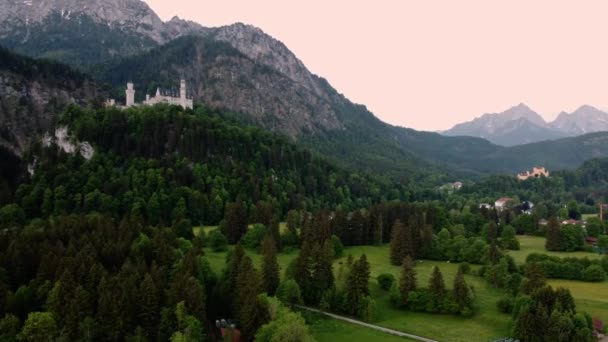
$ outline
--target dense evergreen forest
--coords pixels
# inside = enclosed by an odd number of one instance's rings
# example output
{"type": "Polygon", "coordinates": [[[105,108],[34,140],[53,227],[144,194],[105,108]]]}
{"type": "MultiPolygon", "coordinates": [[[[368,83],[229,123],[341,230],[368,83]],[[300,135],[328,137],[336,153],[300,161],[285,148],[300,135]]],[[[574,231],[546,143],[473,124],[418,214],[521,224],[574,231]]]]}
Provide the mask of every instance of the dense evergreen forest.
{"type": "Polygon", "coordinates": [[[78,154],[65,154],[55,146],[49,148],[39,145],[34,149],[31,161],[36,158],[36,172],[16,190],[15,199],[28,217],[46,217],[71,213],[85,213],[97,211],[119,219],[127,214],[140,215],[150,224],[169,223],[181,209],[194,224],[216,224],[221,220],[226,202],[241,201],[252,216],[255,203],[261,200],[272,202],[279,217],[284,217],[288,209],[342,208],[348,210],[365,207],[386,200],[408,200],[414,198],[409,185],[400,185],[364,174],[350,173],[292,144],[285,138],[251,127],[237,125],[223,119],[215,112],[200,108],[195,112],[184,112],[175,107],[161,107],[134,109],[123,111],[115,109],[87,110],[72,106],[59,119],[60,125],[68,125],[77,140],[91,142],[97,151],[91,161],[87,161],[78,154]]]}
{"type": "MultiPolygon", "coordinates": [[[[297,332],[298,340],[310,340],[304,319],[284,305],[303,304],[372,321],[376,310],[369,286],[371,266],[365,255],[354,256],[334,271],[334,260],[340,257],[345,246],[390,244],[390,259],[385,262],[403,267],[401,279],[383,281],[395,309],[465,316],[476,315],[475,290],[467,284],[463,275],[471,272],[469,264],[481,265],[475,274],[484,277],[491,286],[504,289],[508,295],[499,304],[504,312],[514,312],[515,336],[534,334],[534,327],[524,325],[524,315],[538,315],[548,295],[569,303],[571,297],[566,289],[548,290],[544,284],[544,274],[553,277],[562,264],[539,256],[520,268],[505,251],[519,248],[516,232],[543,235],[538,222],[542,214],[527,215],[519,203],[500,212],[478,207],[477,196],[493,196],[492,180],[503,181],[505,191],[528,191],[535,195],[549,190],[550,184],[565,179],[564,191],[601,183],[603,161],[593,161],[574,173],[557,173],[558,177],[514,183],[510,178],[493,178],[449,195],[433,190],[419,191],[416,185],[348,171],[291,143],[289,139],[232,121],[229,115],[201,107],[184,111],[178,107],[161,106],[126,109],[86,109],[72,105],[57,119],[56,127],[67,127],[76,150],[67,154],[55,138],[34,144],[25,157],[30,173],[23,171],[16,187],[5,186],[0,201],[0,326],[3,340],[37,340],[46,335],[71,340],[201,341],[220,338],[215,320],[232,317],[243,340],[273,341],[297,332]],[[427,287],[417,286],[413,264],[418,258],[463,263],[449,291],[440,270],[435,267],[427,287]],[[228,252],[223,272],[213,272],[203,248],[228,252]],[[281,278],[276,255],[282,251],[298,251],[281,278]],[[262,267],[257,270],[244,248],[262,253],[262,267]],[[78,149],[85,140],[95,149],[91,159],[84,158],[78,149]],[[194,235],[193,226],[218,225],[211,233],[194,235]],[[287,222],[284,231],[279,228],[279,221],[287,222]]],[[[572,309],[550,308],[568,322],[579,322],[566,333],[591,341],[589,317],[572,309]]],[[[580,279],[599,282],[607,264],[599,261],[588,264],[580,279]]]]}

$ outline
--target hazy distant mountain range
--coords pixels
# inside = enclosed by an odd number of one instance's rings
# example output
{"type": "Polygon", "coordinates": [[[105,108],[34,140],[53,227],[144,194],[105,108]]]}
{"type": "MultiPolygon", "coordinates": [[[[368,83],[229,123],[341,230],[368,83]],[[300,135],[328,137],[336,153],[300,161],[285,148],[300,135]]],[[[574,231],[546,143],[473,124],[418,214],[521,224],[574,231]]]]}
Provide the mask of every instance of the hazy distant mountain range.
{"type": "MultiPolygon", "coordinates": [[[[598,114],[585,107],[576,113],[560,115],[553,127],[524,105],[514,107],[505,115],[487,115],[475,121],[476,130],[454,129],[444,135],[388,125],[377,118],[364,106],[351,102],[324,79],[314,74],[281,42],[253,26],[241,24],[210,28],[176,18],[165,23],[141,0],[0,0],[0,44],[22,54],[61,61],[92,75],[96,81],[105,82],[118,100],[123,101],[125,82],[130,79],[135,82],[139,99],[157,87],[171,88],[177,85],[180,78],[185,78],[196,103],[233,112],[237,119],[289,137],[300,144],[347,167],[411,180],[431,174],[454,178],[466,175],[500,172],[515,173],[539,164],[551,169],[574,168],[591,158],[608,156],[608,133],[587,134],[583,136],[514,147],[499,146],[493,143],[510,145],[571,136],[598,129],[600,120],[583,122],[582,118],[595,118],[598,114]],[[470,135],[464,138],[445,135],[470,135]]],[[[7,104],[0,108],[0,143],[17,154],[24,153],[30,136],[44,132],[58,110],[37,110],[35,116],[27,116],[28,108],[47,108],[52,99],[37,97],[35,92],[18,85],[25,78],[36,92],[52,93],[51,85],[39,91],[35,87],[41,83],[17,72],[0,59],[0,75],[10,87],[0,87],[0,98],[7,104]]],[[[73,94],[76,90],[68,71],[56,76],[66,93],[73,94]]],[[[105,94],[96,88],[86,91],[87,96],[66,96],[66,102],[93,101],[88,94],[105,94]]],[[[35,62],[24,58],[23,64],[36,67],[35,62]]]]}
{"type": "Polygon", "coordinates": [[[499,145],[512,146],[547,140],[552,140],[567,137],[571,137],[589,133],[608,131],[608,113],[588,105],[584,105],[571,113],[562,112],[553,122],[547,122],[537,113],[522,103],[501,113],[486,114],[471,121],[456,125],[449,130],[441,133],[448,136],[466,136],[481,137],[499,145]]]}

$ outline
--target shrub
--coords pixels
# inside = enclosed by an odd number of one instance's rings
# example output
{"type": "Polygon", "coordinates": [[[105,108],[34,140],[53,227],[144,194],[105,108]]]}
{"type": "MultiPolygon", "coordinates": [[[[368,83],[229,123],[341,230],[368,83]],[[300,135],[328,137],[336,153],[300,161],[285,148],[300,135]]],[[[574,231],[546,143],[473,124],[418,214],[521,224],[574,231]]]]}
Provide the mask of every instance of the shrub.
{"type": "MultiPolygon", "coordinates": [[[[544,272],[548,278],[568,279],[572,280],[595,281],[602,281],[600,280],[587,280],[590,279],[595,279],[602,276],[598,271],[598,268],[593,268],[594,272],[598,274],[593,275],[590,273],[586,275],[584,274],[586,269],[593,265],[597,265],[600,269],[604,268],[600,261],[593,260],[593,261],[587,258],[577,258],[571,257],[561,258],[553,256],[549,256],[544,254],[532,253],[526,259],[528,264],[534,262],[538,263],[542,267],[544,272]]],[[[605,268],[603,273],[606,273],[605,268]]]]}
{"type": "Polygon", "coordinates": [[[523,277],[518,273],[514,273],[507,276],[506,286],[505,284],[505,289],[514,295],[517,294],[521,286],[522,280],[523,282],[523,277]]]}
{"type": "Polygon", "coordinates": [[[193,228],[190,220],[186,219],[181,219],[177,221],[176,221],[174,225],[173,226],[173,230],[178,237],[181,237],[190,240],[194,237],[193,230],[193,228]]]}
{"type": "Polygon", "coordinates": [[[512,313],[513,309],[514,302],[514,298],[510,296],[502,296],[504,297],[500,298],[496,304],[498,309],[501,313],[512,313]]]}
{"type": "Polygon", "coordinates": [[[595,265],[588,266],[583,272],[583,280],[587,281],[596,282],[600,282],[605,280],[606,278],[606,273],[604,269],[599,265],[595,265]]]}
{"type": "Polygon", "coordinates": [[[220,229],[214,229],[209,233],[208,240],[209,245],[214,252],[222,252],[227,250],[228,242],[226,238],[219,230],[220,229]]]}
{"type": "Polygon", "coordinates": [[[402,299],[401,294],[399,291],[399,287],[397,283],[394,283],[390,290],[389,299],[390,302],[394,308],[400,309],[404,307],[404,304],[402,299]]]}
{"type": "Polygon", "coordinates": [[[276,296],[279,300],[285,304],[302,304],[302,299],[300,289],[298,284],[292,279],[282,281],[277,289],[276,296]]]}
{"type": "Polygon", "coordinates": [[[332,234],[331,239],[333,245],[334,253],[334,258],[338,259],[338,258],[342,257],[344,249],[344,247],[340,240],[338,236],[332,234]]]}
{"type": "Polygon", "coordinates": [[[288,265],[285,270],[284,277],[286,279],[295,279],[296,270],[297,264],[297,258],[294,258],[288,265]]]}
{"type": "Polygon", "coordinates": [[[523,309],[533,304],[534,302],[532,298],[530,296],[526,295],[519,295],[514,299],[512,309],[512,314],[513,318],[515,318],[519,316],[519,312],[523,309]]]}
{"type": "Polygon", "coordinates": [[[326,311],[341,312],[346,312],[346,296],[344,291],[340,291],[335,287],[331,287],[330,289],[326,290],[322,298],[320,306],[326,311]]]}
{"type": "Polygon", "coordinates": [[[464,262],[459,265],[461,266],[459,266],[463,273],[464,274],[470,274],[471,270],[470,264],[468,262],[464,262]]]}
{"type": "Polygon", "coordinates": [[[408,295],[407,305],[410,310],[416,311],[420,311],[422,312],[427,311],[427,306],[430,301],[428,291],[424,289],[419,289],[415,291],[411,291],[408,295]]]}
{"type": "Polygon", "coordinates": [[[362,298],[358,312],[358,316],[364,321],[368,322],[372,322],[375,318],[377,309],[376,308],[376,303],[374,299],[369,296],[366,296],[362,298]]]}
{"type": "Polygon", "coordinates": [[[382,274],[381,274],[377,277],[377,281],[381,289],[385,290],[386,291],[390,290],[395,280],[395,278],[392,274],[384,273],[382,274]]]}
{"type": "Polygon", "coordinates": [[[25,222],[26,218],[25,212],[22,208],[15,204],[11,204],[0,208],[0,227],[22,227],[25,222]]]}
{"type": "Polygon", "coordinates": [[[252,249],[258,249],[260,246],[262,241],[267,234],[267,230],[265,226],[261,224],[256,224],[250,229],[249,229],[242,239],[242,244],[246,247],[252,249]]]}
{"type": "Polygon", "coordinates": [[[603,268],[607,273],[608,271],[608,255],[605,255],[601,260],[601,264],[603,268]]]}
{"type": "Polygon", "coordinates": [[[501,237],[501,244],[503,248],[513,250],[519,250],[520,246],[519,242],[516,237],[516,233],[515,229],[511,226],[507,225],[503,230],[501,237]]]}
{"type": "Polygon", "coordinates": [[[487,244],[483,239],[478,238],[474,239],[469,239],[468,245],[460,252],[464,261],[466,261],[472,264],[482,264],[484,255],[486,254],[487,244]]]}
{"type": "Polygon", "coordinates": [[[299,238],[297,232],[288,230],[283,234],[281,236],[281,243],[284,249],[287,247],[295,247],[299,245],[299,238]]]}

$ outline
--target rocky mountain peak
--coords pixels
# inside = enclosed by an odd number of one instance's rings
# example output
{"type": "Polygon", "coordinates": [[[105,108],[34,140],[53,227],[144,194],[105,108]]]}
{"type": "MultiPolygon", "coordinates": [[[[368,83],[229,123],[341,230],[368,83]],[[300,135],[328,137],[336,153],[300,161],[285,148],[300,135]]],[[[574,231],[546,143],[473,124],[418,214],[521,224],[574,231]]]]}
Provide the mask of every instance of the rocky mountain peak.
{"type": "Polygon", "coordinates": [[[554,128],[568,133],[572,135],[576,135],[600,131],[608,131],[608,113],[602,111],[590,105],[583,105],[571,113],[561,112],[555,120],[550,124],[554,128]]]}
{"type": "MultiPolygon", "coordinates": [[[[54,24],[61,25],[56,20],[67,22],[77,20],[82,23],[81,17],[85,17],[95,23],[106,27],[110,30],[119,30],[125,32],[135,33],[153,41],[157,44],[163,44],[177,37],[197,33],[203,33],[207,30],[197,23],[175,17],[167,23],[163,22],[153,10],[144,2],[139,0],[8,0],[2,0],[0,4],[0,22],[4,23],[0,30],[0,37],[12,34],[18,34],[25,30],[29,34],[41,26],[50,25],[44,21],[55,18],[54,24]]],[[[27,44],[27,39],[23,42],[27,44]]]]}
{"type": "Polygon", "coordinates": [[[17,21],[28,26],[39,24],[51,15],[56,14],[68,20],[83,15],[87,16],[97,23],[127,27],[137,32],[144,34],[158,42],[163,42],[163,22],[147,4],[139,0],[89,0],[85,1],[73,0],[5,0],[0,3],[0,21],[6,22],[17,21]]]}
{"type": "Polygon", "coordinates": [[[302,61],[297,58],[283,43],[267,34],[257,27],[241,23],[236,23],[231,25],[217,28],[214,35],[215,39],[226,42],[257,63],[266,65],[285,75],[314,93],[318,96],[326,96],[325,92],[320,88],[317,77],[311,74],[302,61]]]}
{"type": "Polygon", "coordinates": [[[491,116],[495,116],[498,120],[505,121],[517,120],[523,118],[524,118],[533,123],[540,126],[546,126],[546,122],[539,114],[534,111],[524,103],[519,103],[521,104],[516,105],[501,113],[485,114],[491,116]]]}

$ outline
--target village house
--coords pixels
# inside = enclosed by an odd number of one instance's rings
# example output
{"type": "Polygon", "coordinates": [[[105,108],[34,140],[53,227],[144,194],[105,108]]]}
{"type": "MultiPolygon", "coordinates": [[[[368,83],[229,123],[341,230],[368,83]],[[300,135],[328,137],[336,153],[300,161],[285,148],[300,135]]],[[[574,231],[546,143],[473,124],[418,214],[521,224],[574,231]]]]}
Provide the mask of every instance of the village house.
{"type": "Polygon", "coordinates": [[[497,211],[500,211],[506,208],[508,203],[512,201],[514,199],[507,197],[504,197],[500,198],[495,201],[495,205],[494,205],[497,211]]]}
{"type": "Polygon", "coordinates": [[[492,208],[491,204],[487,203],[480,203],[479,206],[480,209],[492,209],[492,208]]]}

